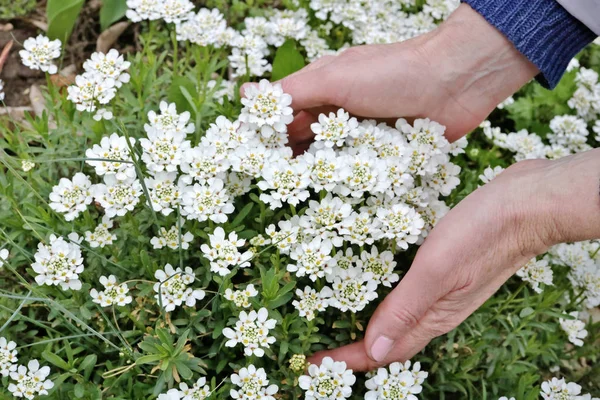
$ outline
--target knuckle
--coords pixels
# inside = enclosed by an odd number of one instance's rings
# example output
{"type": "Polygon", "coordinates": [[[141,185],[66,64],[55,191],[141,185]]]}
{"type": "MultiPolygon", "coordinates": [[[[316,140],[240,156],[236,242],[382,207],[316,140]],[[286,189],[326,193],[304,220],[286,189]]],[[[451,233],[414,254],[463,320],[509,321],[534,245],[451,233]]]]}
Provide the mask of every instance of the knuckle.
{"type": "Polygon", "coordinates": [[[419,319],[413,312],[405,308],[391,308],[391,316],[396,322],[400,324],[404,327],[410,329],[418,325],[419,319]]]}

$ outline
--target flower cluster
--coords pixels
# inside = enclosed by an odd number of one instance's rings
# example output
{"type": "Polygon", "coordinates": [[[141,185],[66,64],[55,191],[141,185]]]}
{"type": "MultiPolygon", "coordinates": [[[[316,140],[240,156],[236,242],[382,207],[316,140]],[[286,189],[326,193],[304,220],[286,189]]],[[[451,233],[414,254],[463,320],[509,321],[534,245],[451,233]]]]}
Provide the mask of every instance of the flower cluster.
{"type": "Polygon", "coordinates": [[[5,98],[4,87],[4,83],[0,78],[0,102],[3,102],[5,98]]]}
{"type": "Polygon", "coordinates": [[[15,397],[23,397],[30,400],[35,398],[38,395],[47,395],[49,390],[54,387],[54,383],[47,378],[50,373],[50,369],[48,366],[40,367],[39,360],[32,360],[28,362],[27,366],[19,365],[16,370],[10,373],[10,378],[15,382],[9,384],[8,389],[15,397]]]}
{"type": "Polygon", "coordinates": [[[276,319],[269,319],[268,311],[266,308],[262,308],[257,312],[253,310],[248,313],[241,311],[238,320],[235,325],[235,329],[227,328],[223,329],[223,335],[229,339],[225,344],[228,347],[234,347],[240,342],[244,347],[244,355],[249,356],[254,355],[261,358],[265,353],[264,348],[269,348],[275,341],[275,337],[269,335],[269,331],[275,328],[276,323],[276,319]]]}
{"type": "Polygon", "coordinates": [[[552,380],[543,382],[541,388],[542,389],[540,393],[544,400],[593,400],[589,394],[585,395],[581,395],[581,386],[573,382],[566,382],[564,379],[552,378],[552,380]]]}
{"type": "Polygon", "coordinates": [[[58,237],[53,234],[50,236],[48,244],[38,243],[38,251],[34,254],[35,261],[31,266],[36,275],[34,280],[40,285],[56,285],[60,286],[62,290],[81,290],[82,284],[78,276],[84,271],[83,259],[79,245],[80,240],[77,234],[72,233],[68,237],[68,241],[62,237],[58,237]]]}
{"type": "Polygon", "coordinates": [[[355,382],[356,378],[351,369],[346,369],[346,362],[336,362],[329,357],[325,357],[319,366],[312,364],[308,366],[308,375],[302,375],[299,379],[299,385],[305,392],[305,400],[327,400],[342,399],[350,397],[352,390],[352,386],[355,382]]]}
{"type": "Polygon", "coordinates": [[[572,319],[566,319],[560,318],[559,321],[561,327],[567,334],[570,342],[577,346],[583,346],[583,339],[587,337],[588,332],[585,328],[585,323],[578,319],[580,313],[576,312],[568,314],[574,318],[572,319]]]}
{"type": "Polygon", "coordinates": [[[39,35],[34,38],[28,38],[23,44],[24,49],[19,52],[23,65],[24,65],[34,70],[40,70],[49,74],[56,74],[58,70],[57,66],[52,62],[61,56],[61,42],[57,39],[51,41],[47,36],[39,35]]]}
{"type": "Polygon", "coordinates": [[[132,302],[132,296],[128,295],[129,289],[126,283],[118,284],[114,275],[110,275],[109,277],[103,276],[100,277],[99,282],[104,286],[104,290],[100,291],[91,288],[90,295],[93,301],[103,307],[106,307],[114,305],[120,306],[124,306],[132,302]]]}
{"type": "Polygon", "coordinates": [[[98,121],[102,119],[110,120],[113,116],[112,112],[104,108],[98,108],[106,105],[115,97],[117,89],[121,87],[123,83],[129,82],[131,76],[125,71],[130,67],[130,62],[124,60],[123,56],[119,54],[117,50],[112,49],[106,54],[99,52],[93,53],[90,58],[82,65],[85,71],[82,75],[78,75],[75,80],[75,84],[68,87],[68,99],[74,103],[79,111],[95,112],[94,119],[98,121]]]}
{"type": "Polygon", "coordinates": [[[421,370],[420,363],[416,363],[411,367],[410,360],[405,363],[401,363],[397,362],[390,364],[388,368],[379,368],[374,376],[370,379],[366,381],[365,385],[369,390],[365,396],[365,400],[387,400],[398,399],[417,400],[416,394],[422,393],[422,385],[429,373],[421,370]]]}
{"type": "Polygon", "coordinates": [[[160,269],[155,272],[155,277],[158,281],[153,288],[156,293],[155,297],[166,311],[172,311],[177,307],[185,303],[186,306],[191,307],[195,306],[197,300],[202,300],[205,296],[205,292],[200,289],[194,289],[189,286],[195,281],[195,274],[191,268],[187,267],[183,270],[180,268],[175,269],[168,263],[162,270],[160,269]]]}

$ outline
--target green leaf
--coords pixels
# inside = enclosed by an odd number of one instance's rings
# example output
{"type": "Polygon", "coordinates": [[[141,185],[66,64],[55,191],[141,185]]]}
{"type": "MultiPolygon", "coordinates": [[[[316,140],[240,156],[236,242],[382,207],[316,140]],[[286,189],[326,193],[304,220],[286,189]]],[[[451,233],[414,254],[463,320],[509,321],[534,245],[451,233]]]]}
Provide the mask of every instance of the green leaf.
{"type": "Polygon", "coordinates": [[[103,31],[119,20],[124,17],[127,10],[126,0],[103,0],[103,4],[100,13],[100,20],[101,30],[103,31]]]}
{"type": "Polygon", "coordinates": [[[48,351],[44,351],[43,353],[42,351],[42,356],[45,360],[58,367],[62,369],[67,371],[71,369],[70,365],[59,357],[59,356],[53,353],[48,351]]]}
{"type": "Polygon", "coordinates": [[[304,58],[297,48],[294,40],[287,40],[277,51],[274,58],[271,79],[273,81],[277,81],[301,69],[305,66],[304,58]]]}
{"type": "Polygon", "coordinates": [[[74,388],[74,391],[75,397],[79,398],[83,398],[83,397],[85,393],[85,388],[83,384],[76,384],[74,388]]]}
{"type": "Polygon", "coordinates": [[[178,112],[186,111],[193,112],[196,104],[191,103],[186,96],[186,91],[189,95],[197,92],[196,88],[196,84],[191,80],[185,77],[179,76],[175,76],[172,81],[170,89],[169,87],[167,98],[170,103],[173,102],[176,104],[178,112]]]}
{"type": "Polygon", "coordinates": [[[65,43],[71,34],[80,11],[84,3],[84,0],[48,0],[47,5],[47,9],[48,29],[47,34],[50,39],[58,39],[65,43]]]}

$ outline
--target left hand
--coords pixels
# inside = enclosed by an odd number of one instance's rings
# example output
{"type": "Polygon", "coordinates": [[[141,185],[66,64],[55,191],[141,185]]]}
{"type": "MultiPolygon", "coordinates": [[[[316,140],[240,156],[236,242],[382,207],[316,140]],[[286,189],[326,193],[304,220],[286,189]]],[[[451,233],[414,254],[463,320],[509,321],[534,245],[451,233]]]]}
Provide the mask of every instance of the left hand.
{"type": "Polygon", "coordinates": [[[455,328],[497,291],[505,281],[532,258],[545,252],[550,246],[562,242],[600,238],[600,148],[556,161],[532,160],[516,163],[491,182],[472,193],[446,215],[435,227],[419,250],[410,269],[398,285],[382,302],[370,320],[364,340],[344,347],[315,354],[309,362],[318,363],[326,356],[345,361],[352,370],[366,371],[392,362],[407,360],[424,348],[430,340],[455,328]]]}

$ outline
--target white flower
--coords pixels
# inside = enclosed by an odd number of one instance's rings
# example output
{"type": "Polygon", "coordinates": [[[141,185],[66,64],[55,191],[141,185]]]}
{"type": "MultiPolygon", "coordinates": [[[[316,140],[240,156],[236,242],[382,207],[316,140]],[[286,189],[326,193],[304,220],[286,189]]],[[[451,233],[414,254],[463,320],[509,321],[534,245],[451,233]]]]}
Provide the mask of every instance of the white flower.
{"type": "Polygon", "coordinates": [[[0,373],[3,377],[7,377],[12,372],[16,371],[18,358],[17,357],[16,343],[13,341],[9,341],[4,337],[0,337],[0,373]]]}
{"type": "Polygon", "coordinates": [[[393,272],[396,265],[392,251],[385,251],[379,254],[377,247],[373,246],[370,253],[366,251],[363,251],[360,256],[360,260],[357,261],[357,266],[365,272],[369,272],[372,273],[372,279],[378,284],[382,284],[387,287],[391,287],[391,284],[399,281],[399,275],[393,272]]]}
{"type": "Polygon", "coordinates": [[[151,132],[158,132],[168,134],[172,134],[178,137],[183,134],[182,138],[187,134],[193,133],[195,130],[194,124],[189,121],[191,116],[189,112],[185,111],[179,115],[177,112],[175,103],[168,104],[166,101],[161,101],[159,106],[160,112],[158,115],[155,111],[149,111],[148,116],[149,124],[145,124],[144,128],[149,135],[149,137],[151,132]]]}
{"type": "Polygon", "coordinates": [[[10,254],[8,249],[0,249],[0,268],[4,266],[5,261],[8,259],[9,255],[10,254]]]}
{"type": "Polygon", "coordinates": [[[84,212],[92,201],[92,184],[89,178],[84,174],[79,172],[75,174],[72,180],[65,178],[61,178],[58,185],[54,186],[52,191],[49,196],[50,202],[49,207],[58,212],[65,214],[65,221],[71,221],[78,217],[80,213],[84,212]]]}
{"type": "Polygon", "coordinates": [[[85,231],[85,240],[89,243],[91,248],[99,247],[103,248],[107,245],[111,245],[118,238],[108,230],[114,226],[112,220],[105,215],[102,219],[102,222],[98,224],[94,231],[85,231]]]}
{"type": "Polygon", "coordinates": [[[183,155],[186,150],[190,148],[190,142],[185,139],[186,133],[182,132],[175,133],[171,133],[151,128],[148,132],[148,138],[142,138],[139,140],[143,150],[142,159],[150,173],[154,174],[162,171],[173,172],[177,171],[177,167],[181,164],[183,155]]]}
{"type": "Polygon", "coordinates": [[[159,212],[166,216],[172,213],[176,207],[180,204],[183,194],[186,188],[183,182],[176,184],[175,181],[177,178],[177,172],[166,172],[162,171],[155,174],[153,178],[146,179],[146,184],[154,211],[159,212]]]}
{"type": "Polygon", "coordinates": [[[524,129],[514,133],[509,133],[504,144],[495,142],[500,147],[505,148],[515,153],[515,161],[521,161],[527,159],[536,159],[545,158],[546,148],[540,136],[539,136],[534,133],[530,133],[524,129]]]}
{"type": "Polygon", "coordinates": [[[331,192],[339,181],[340,179],[339,175],[341,164],[337,158],[336,152],[333,149],[327,148],[317,150],[314,154],[307,152],[301,156],[308,166],[310,173],[310,186],[318,192],[324,190],[331,192]]]}
{"type": "Polygon", "coordinates": [[[299,299],[292,302],[293,306],[299,311],[299,315],[306,318],[309,321],[313,320],[316,316],[316,312],[325,310],[328,305],[328,299],[333,295],[333,291],[328,287],[326,286],[319,292],[309,286],[306,286],[303,291],[297,288],[295,292],[299,299]]]}
{"type": "Polygon", "coordinates": [[[552,145],[557,145],[562,146],[572,151],[576,152],[586,150],[590,147],[587,144],[587,137],[589,133],[587,127],[586,121],[575,116],[569,115],[563,115],[561,116],[555,116],[550,122],[550,128],[553,132],[549,134],[548,133],[547,138],[552,145]]]}
{"type": "Polygon", "coordinates": [[[155,283],[153,288],[156,293],[155,297],[167,312],[172,311],[178,306],[180,306],[184,303],[189,307],[195,306],[197,300],[202,300],[205,296],[205,291],[198,289],[193,289],[189,287],[195,280],[195,274],[191,268],[187,267],[183,270],[180,268],[174,269],[170,264],[166,264],[163,270],[157,270],[154,277],[160,281],[155,283]]]}
{"type": "Polygon", "coordinates": [[[21,165],[24,172],[28,172],[29,171],[35,167],[35,163],[29,160],[22,160],[21,165]]]}
{"type": "Polygon", "coordinates": [[[488,167],[484,170],[482,175],[479,175],[479,179],[485,184],[489,183],[504,171],[504,168],[500,166],[497,166],[493,168],[492,167],[488,167]]]}
{"type": "Polygon", "coordinates": [[[548,285],[553,285],[553,273],[551,268],[546,260],[537,260],[534,258],[516,272],[516,275],[520,277],[522,280],[531,284],[533,290],[537,293],[543,292],[539,285],[541,284],[548,285]]]}
{"type": "Polygon", "coordinates": [[[157,400],[181,400],[181,397],[178,390],[176,389],[170,389],[169,391],[165,393],[158,396],[157,400]]]}
{"type": "Polygon", "coordinates": [[[421,382],[427,377],[427,373],[421,374],[422,379],[418,379],[403,363],[396,362],[391,364],[386,368],[379,368],[374,376],[365,382],[365,387],[370,390],[365,394],[365,400],[385,400],[400,399],[415,400],[419,399],[414,395],[422,392],[421,382]]]}
{"type": "Polygon", "coordinates": [[[129,289],[126,283],[118,284],[115,275],[111,275],[109,276],[100,276],[99,282],[104,286],[104,290],[100,291],[94,288],[90,290],[90,295],[92,298],[94,303],[100,304],[100,306],[105,307],[112,306],[110,305],[124,306],[132,302],[132,297],[128,295],[129,289]]]}
{"type": "Polygon", "coordinates": [[[10,378],[16,383],[10,383],[7,390],[12,393],[14,397],[23,397],[30,400],[35,398],[36,395],[48,395],[48,390],[54,387],[54,383],[50,380],[46,379],[50,373],[50,368],[47,366],[40,368],[39,361],[34,359],[29,361],[27,366],[21,365],[18,366],[17,371],[10,372],[10,378]]]}
{"type": "Polygon", "coordinates": [[[327,276],[327,280],[332,283],[333,295],[329,301],[330,305],[344,312],[349,310],[354,313],[363,310],[365,306],[373,300],[378,297],[377,290],[377,282],[373,277],[373,273],[369,272],[364,272],[360,267],[352,267],[347,269],[336,269],[335,273],[327,276]]]}
{"type": "MultiPolygon", "coordinates": [[[[265,57],[263,51],[256,51],[246,52],[238,48],[233,48],[232,53],[229,57],[229,66],[233,69],[232,78],[242,77],[246,75],[260,77],[272,70],[272,66],[265,57]]],[[[269,132],[269,127],[265,128],[265,132],[269,132]]]]}
{"type": "Polygon", "coordinates": [[[259,177],[261,174],[266,162],[270,159],[272,152],[268,149],[261,142],[254,142],[237,147],[234,152],[229,155],[233,170],[237,172],[241,172],[253,177],[259,177]]]}
{"type": "Polygon", "coordinates": [[[161,10],[161,18],[167,23],[172,23],[179,24],[183,21],[188,20],[190,12],[192,12],[194,8],[194,4],[189,0],[167,0],[162,3],[161,10]]]}
{"type": "Polygon", "coordinates": [[[343,196],[351,196],[355,198],[362,198],[366,192],[373,193],[381,193],[386,191],[390,184],[386,172],[386,162],[379,158],[376,152],[364,146],[357,148],[348,148],[347,152],[340,156],[339,160],[342,166],[340,170],[340,184],[335,188],[335,192],[343,196]]]}
{"type": "Polygon", "coordinates": [[[112,79],[103,77],[97,74],[84,72],[84,74],[76,76],[74,85],[69,86],[67,89],[68,94],[67,99],[76,104],[76,109],[80,111],[95,112],[98,106],[107,104],[116,96],[116,82],[112,79]]]}
{"type": "Polygon", "coordinates": [[[328,117],[324,114],[320,114],[318,118],[318,122],[312,124],[311,129],[315,135],[315,141],[322,141],[326,147],[343,146],[345,139],[349,135],[355,135],[358,127],[358,122],[355,117],[350,118],[349,114],[342,109],[338,109],[337,114],[331,112],[328,117]]]}
{"type": "Polygon", "coordinates": [[[119,54],[116,49],[111,49],[107,54],[96,52],[92,54],[88,60],[84,62],[83,67],[86,72],[99,75],[105,79],[112,79],[115,83],[115,87],[120,88],[123,83],[127,83],[130,79],[130,75],[125,72],[130,66],[130,62],[124,60],[123,56],[119,54]]]}
{"type": "Polygon", "coordinates": [[[600,120],[596,120],[593,129],[594,133],[596,133],[595,140],[600,142],[600,120]]]}
{"type": "Polygon", "coordinates": [[[254,255],[250,250],[243,253],[239,252],[238,248],[245,245],[245,239],[238,239],[237,232],[231,232],[226,239],[224,229],[218,226],[214,231],[212,235],[209,235],[210,245],[202,244],[201,249],[205,256],[210,262],[212,272],[216,272],[223,277],[231,272],[230,268],[235,267],[245,268],[250,266],[250,261],[254,255]]]}
{"type": "Polygon", "coordinates": [[[220,116],[216,118],[215,123],[211,123],[201,143],[210,144],[216,147],[220,156],[225,157],[230,153],[229,149],[234,149],[249,141],[254,134],[247,126],[242,126],[240,121],[236,121],[232,122],[224,116],[220,116]]]}
{"type": "Polygon", "coordinates": [[[226,290],[224,296],[227,300],[232,301],[238,307],[248,308],[250,305],[249,299],[258,295],[258,291],[254,287],[254,285],[250,284],[243,290],[238,290],[234,291],[228,287],[226,290]]]}
{"type": "MultiPolygon", "coordinates": [[[[166,228],[162,227],[159,230],[159,235],[152,238],[150,242],[153,246],[154,249],[161,249],[166,246],[174,250],[178,250],[180,241],[179,234],[179,229],[176,223],[167,230],[166,228]]],[[[181,235],[181,247],[183,250],[187,250],[194,237],[189,231],[184,233],[182,230],[181,235]]],[[[181,224],[183,227],[183,220],[181,224]]]]}
{"type": "Polygon", "coordinates": [[[190,14],[185,22],[176,25],[177,40],[182,41],[188,41],[200,46],[207,46],[212,45],[216,47],[220,47],[224,44],[220,38],[227,29],[227,25],[223,15],[218,9],[210,9],[202,8],[195,14],[190,14]]]}
{"type": "Polygon", "coordinates": [[[33,70],[39,70],[53,74],[57,73],[57,66],[51,62],[61,56],[61,41],[57,39],[52,41],[49,38],[39,34],[36,38],[29,38],[23,43],[24,49],[19,52],[23,64],[33,70]]]}
{"type": "Polygon", "coordinates": [[[187,189],[183,194],[182,202],[183,208],[181,214],[188,219],[195,219],[199,221],[205,221],[210,218],[213,222],[222,223],[227,222],[227,214],[231,214],[234,210],[231,197],[227,190],[224,187],[224,182],[220,179],[209,179],[205,184],[201,185],[197,183],[187,189]]]}
{"type": "Polygon", "coordinates": [[[313,364],[309,365],[308,370],[308,375],[303,375],[298,378],[299,385],[305,392],[305,400],[337,400],[351,397],[352,391],[352,385],[355,383],[356,379],[351,369],[346,369],[346,362],[335,362],[329,357],[324,357],[320,366],[313,364]]]}
{"type": "Polygon", "coordinates": [[[377,218],[381,223],[381,232],[380,236],[390,239],[394,239],[399,248],[406,250],[409,244],[414,244],[417,240],[424,226],[424,220],[413,208],[404,204],[396,204],[388,208],[379,208],[377,211],[377,218]]]}
{"type": "Polygon", "coordinates": [[[332,242],[328,239],[322,240],[319,236],[308,242],[304,242],[294,247],[290,254],[290,258],[296,261],[296,264],[288,264],[287,270],[291,272],[295,272],[297,277],[301,277],[307,275],[313,282],[331,273],[335,265],[335,261],[330,254],[333,248],[332,242]]]}
{"type": "Polygon", "coordinates": [[[442,195],[445,196],[449,195],[458,185],[460,183],[460,179],[458,178],[461,168],[457,165],[449,162],[438,165],[436,172],[425,180],[425,184],[442,195]]]}
{"type": "Polygon", "coordinates": [[[126,17],[134,22],[139,22],[143,20],[155,20],[161,18],[161,8],[162,2],[158,0],[127,0],[126,4],[127,4],[128,9],[126,12],[126,17]]]}
{"type": "Polygon", "coordinates": [[[136,179],[130,179],[118,181],[115,175],[105,175],[104,184],[97,184],[92,186],[92,190],[94,198],[104,209],[105,214],[110,218],[117,216],[124,216],[128,211],[132,211],[138,203],[139,199],[143,192],[140,182],[136,179]]]}
{"type": "Polygon", "coordinates": [[[206,399],[210,396],[211,392],[209,387],[206,383],[206,377],[200,377],[194,384],[191,388],[185,383],[180,383],[180,389],[178,394],[181,396],[181,400],[202,400],[206,399]]]}
{"type": "Polygon", "coordinates": [[[5,96],[4,89],[4,83],[0,78],[0,102],[4,101],[5,96]]]}
{"type": "Polygon", "coordinates": [[[268,348],[275,342],[275,338],[269,335],[269,331],[275,328],[276,323],[276,319],[268,319],[268,312],[266,308],[262,308],[257,312],[253,310],[248,313],[241,311],[235,326],[235,330],[228,328],[223,329],[223,335],[229,339],[224,345],[228,347],[234,347],[239,343],[244,344],[244,355],[249,356],[254,355],[261,358],[264,354],[264,348],[268,348]]]}
{"type": "Polygon", "coordinates": [[[580,313],[576,312],[571,312],[569,315],[575,318],[573,319],[566,319],[560,318],[559,321],[561,327],[567,334],[570,342],[577,346],[582,346],[584,343],[582,339],[586,338],[588,333],[585,327],[586,323],[578,319],[580,313]]]}
{"type": "Polygon", "coordinates": [[[356,213],[358,212],[354,212],[342,221],[339,228],[339,233],[345,241],[361,246],[365,244],[374,244],[374,237],[379,236],[379,229],[380,221],[377,219],[373,219],[371,215],[367,212],[356,213]]]}
{"type": "Polygon", "coordinates": [[[315,31],[309,31],[305,38],[300,41],[300,44],[305,48],[307,55],[307,59],[311,62],[313,62],[325,55],[334,54],[334,53],[331,49],[330,51],[327,41],[319,36],[319,34],[315,31]]]}
{"type": "Polygon", "coordinates": [[[109,120],[113,119],[113,112],[105,108],[99,108],[98,110],[97,108],[95,115],[94,113],[93,119],[97,121],[101,121],[103,119],[105,120],[109,120]]]}
{"type": "Polygon", "coordinates": [[[252,190],[252,179],[246,175],[241,173],[231,172],[227,174],[225,185],[233,198],[238,197],[244,195],[252,190]]]}
{"type": "Polygon", "coordinates": [[[278,386],[274,384],[269,385],[269,381],[265,371],[263,368],[256,369],[254,365],[250,364],[247,368],[241,368],[237,374],[232,374],[230,378],[232,383],[233,384],[239,387],[239,389],[230,389],[230,398],[244,400],[276,400],[273,396],[278,390],[278,386]]]}
{"type": "Polygon", "coordinates": [[[251,124],[256,124],[264,136],[270,136],[275,132],[286,132],[287,128],[286,125],[293,121],[293,111],[291,107],[292,97],[288,94],[284,93],[280,84],[273,85],[266,80],[261,80],[258,85],[250,85],[245,91],[245,97],[240,100],[244,106],[239,117],[240,121],[251,124]]]}
{"type": "Polygon", "coordinates": [[[206,144],[202,143],[196,147],[190,148],[184,152],[181,164],[181,170],[184,174],[181,179],[187,184],[191,184],[194,180],[202,184],[206,183],[206,181],[212,178],[218,178],[222,180],[225,178],[225,173],[229,167],[229,163],[224,153],[217,153],[217,147],[211,144],[206,144]]]}
{"type": "Polygon", "coordinates": [[[271,243],[278,248],[279,251],[283,254],[289,254],[292,247],[294,245],[298,242],[298,236],[300,231],[299,222],[299,216],[295,216],[288,220],[282,220],[278,222],[279,231],[277,231],[274,223],[268,226],[265,232],[271,239],[271,243]]]}
{"type": "Polygon", "coordinates": [[[273,9],[273,14],[269,20],[271,34],[267,39],[268,42],[276,47],[282,46],[286,39],[290,38],[296,40],[300,40],[304,38],[308,30],[308,16],[305,9],[301,8],[295,11],[289,10],[283,10],[273,9]]]}
{"type": "Polygon", "coordinates": [[[284,201],[294,206],[298,205],[300,201],[305,201],[309,196],[308,186],[310,182],[309,173],[307,166],[302,160],[290,161],[283,159],[279,159],[276,161],[264,166],[262,173],[263,180],[258,182],[258,187],[265,192],[260,195],[260,200],[268,204],[272,210],[282,207],[284,201]]]}
{"type": "Polygon", "coordinates": [[[500,397],[498,400],[517,400],[513,397],[511,397],[509,398],[505,396],[500,397]]]}
{"type": "MultiPolygon", "coordinates": [[[[86,163],[94,168],[97,175],[102,176],[106,174],[112,174],[116,175],[117,180],[125,180],[136,176],[135,168],[130,155],[130,148],[127,142],[127,138],[114,133],[107,137],[103,137],[99,145],[95,143],[91,149],[87,149],[85,154],[88,159],[99,159],[103,161],[93,160],[86,160],[86,163]]],[[[135,143],[135,138],[130,138],[129,143],[133,149],[135,143]]]]}
{"type": "Polygon", "coordinates": [[[300,218],[300,225],[305,234],[315,237],[318,236],[324,239],[329,239],[335,247],[340,247],[343,245],[343,240],[338,234],[337,230],[340,226],[342,221],[348,217],[352,211],[352,205],[343,202],[339,197],[334,197],[329,193],[319,202],[312,200],[309,203],[309,207],[306,211],[305,215],[300,218]]]}
{"type": "Polygon", "coordinates": [[[564,379],[551,378],[552,380],[543,382],[541,386],[541,391],[540,393],[543,399],[548,400],[589,400],[589,395],[585,396],[580,395],[581,393],[581,386],[573,382],[566,383],[564,379]]]}
{"type": "MultiPolygon", "coordinates": [[[[80,248],[78,244],[69,242],[62,238],[51,235],[49,239],[49,244],[38,243],[38,251],[34,254],[35,261],[32,265],[32,268],[36,274],[35,280],[38,285],[60,285],[62,290],[66,290],[70,289],[77,290],[81,289],[82,284],[78,275],[84,271],[83,260],[80,248]]],[[[75,233],[68,236],[73,241],[77,242],[80,240],[75,233]]]]}

